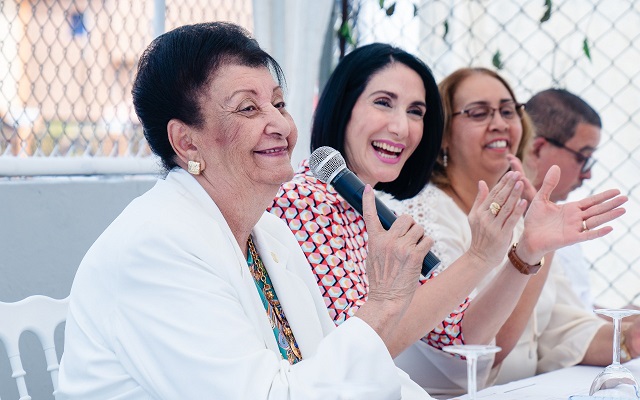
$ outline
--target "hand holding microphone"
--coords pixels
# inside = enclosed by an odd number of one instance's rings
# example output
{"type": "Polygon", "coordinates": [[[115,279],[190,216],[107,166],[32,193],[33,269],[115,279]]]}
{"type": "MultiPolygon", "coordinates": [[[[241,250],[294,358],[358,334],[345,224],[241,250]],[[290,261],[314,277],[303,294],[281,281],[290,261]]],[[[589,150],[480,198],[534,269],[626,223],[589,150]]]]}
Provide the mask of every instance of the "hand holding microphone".
{"type": "MultiPolygon", "coordinates": [[[[315,150],[311,155],[309,159],[310,168],[312,172],[317,178],[323,182],[331,184],[340,195],[357,211],[362,215],[363,193],[365,185],[354,173],[347,168],[343,156],[336,150],[326,145],[315,150]]],[[[375,198],[375,203],[379,219],[384,229],[389,230],[398,217],[383,203],[379,199],[375,198]]],[[[439,265],[440,261],[430,250],[424,258],[421,273],[425,276],[433,269],[439,265]]]]}
{"type": "Polygon", "coordinates": [[[368,243],[368,252],[366,260],[366,269],[369,285],[369,289],[367,302],[375,305],[378,310],[385,308],[400,317],[405,313],[419,285],[415,285],[419,278],[421,261],[432,244],[431,239],[424,236],[424,229],[408,215],[400,216],[388,231],[381,225],[376,212],[375,196],[370,185],[366,185],[363,194],[363,217],[365,221],[369,238],[368,243]]]}

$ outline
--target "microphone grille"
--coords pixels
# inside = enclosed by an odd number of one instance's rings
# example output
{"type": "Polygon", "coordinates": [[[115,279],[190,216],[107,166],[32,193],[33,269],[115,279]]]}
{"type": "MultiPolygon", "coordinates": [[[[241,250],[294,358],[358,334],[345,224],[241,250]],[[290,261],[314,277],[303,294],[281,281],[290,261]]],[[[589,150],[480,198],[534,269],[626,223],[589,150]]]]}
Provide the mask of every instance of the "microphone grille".
{"type": "Polygon", "coordinates": [[[311,172],[321,181],[325,183],[330,183],[334,176],[340,171],[346,167],[346,163],[340,152],[328,146],[322,146],[317,149],[310,155],[309,162],[311,172]]]}

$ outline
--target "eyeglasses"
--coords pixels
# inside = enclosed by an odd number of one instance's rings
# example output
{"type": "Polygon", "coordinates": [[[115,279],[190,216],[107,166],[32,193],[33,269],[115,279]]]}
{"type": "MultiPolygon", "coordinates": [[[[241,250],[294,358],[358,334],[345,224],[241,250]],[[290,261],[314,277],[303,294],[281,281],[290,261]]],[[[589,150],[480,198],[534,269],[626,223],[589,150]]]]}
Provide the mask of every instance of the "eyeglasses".
{"type": "Polygon", "coordinates": [[[517,118],[519,119],[524,108],[524,104],[519,104],[514,102],[510,102],[501,105],[499,108],[494,108],[484,104],[475,105],[452,114],[452,117],[463,114],[473,121],[480,123],[484,123],[492,119],[496,111],[498,111],[503,119],[509,121],[517,118]]]}
{"type": "Polygon", "coordinates": [[[559,141],[551,138],[544,137],[545,140],[555,146],[563,149],[573,154],[575,157],[577,163],[582,165],[581,169],[581,173],[586,173],[591,170],[595,163],[596,163],[596,159],[590,156],[586,156],[583,154],[570,148],[569,148],[559,141]]]}

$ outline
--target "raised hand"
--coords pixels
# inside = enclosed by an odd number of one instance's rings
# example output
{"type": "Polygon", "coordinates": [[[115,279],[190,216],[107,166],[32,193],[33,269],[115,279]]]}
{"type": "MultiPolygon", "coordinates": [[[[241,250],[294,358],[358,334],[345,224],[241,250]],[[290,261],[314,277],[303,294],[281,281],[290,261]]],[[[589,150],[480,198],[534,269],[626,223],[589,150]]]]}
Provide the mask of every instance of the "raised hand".
{"type": "Polygon", "coordinates": [[[434,242],[429,238],[424,236],[424,229],[408,215],[400,215],[388,231],[383,228],[377,216],[374,193],[368,184],[363,192],[363,215],[366,225],[369,242],[366,264],[370,290],[368,296],[369,301],[374,300],[410,300],[417,286],[423,259],[434,242]]]}
{"type": "Polygon", "coordinates": [[[424,235],[424,229],[408,215],[403,215],[396,219],[388,231],[383,228],[377,215],[373,191],[370,185],[366,185],[363,194],[363,215],[366,225],[369,242],[366,266],[369,285],[369,291],[366,303],[359,308],[356,315],[376,331],[389,350],[397,355],[397,328],[408,309],[417,287],[422,261],[434,242],[424,235]]]}
{"type": "Polygon", "coordinates": [[[532,201],[525,216],[525,228],[521,241],[531,253],[542,255],[559,248],[579,242],[590,240],[606,235],[613,230],[610,226],[600,226],[623,215],[627,211],[620,206],[628,200],[627,196],[622,196],[618,190],[610,190],[590,196],[582,200],[559,205],[549,200],[551,193],[559,181],[560,175],[560,168],[554,165],[548,171],[540,189],[532,201]]]}
{"type": "Polygon", "coordinates": [[[494,187],[490,192],[485,182],[480,180],[478,187],[478,193],[468,217],[472,235],[472,241],[469,252],[490,264],[495,266],[501,263],[512,241],[511,239],[514,227],[526,209],[527,201],[521,198],[524,185],[521,181],[523,177],[519,172],[507,172],[494,187]]]}
{"type": "Polygon", "coordinates": [[[534,186],[531,182],[526,176],[523,165],[520,160],[516,156],[512,154],[508,154],[507,158],[509,161],[512,170],[520,173],[523,177],[522,181],[524,185],[523,193],[522,194],[522,198],[526,199],[530,204],[537,192],[534,186]]]}

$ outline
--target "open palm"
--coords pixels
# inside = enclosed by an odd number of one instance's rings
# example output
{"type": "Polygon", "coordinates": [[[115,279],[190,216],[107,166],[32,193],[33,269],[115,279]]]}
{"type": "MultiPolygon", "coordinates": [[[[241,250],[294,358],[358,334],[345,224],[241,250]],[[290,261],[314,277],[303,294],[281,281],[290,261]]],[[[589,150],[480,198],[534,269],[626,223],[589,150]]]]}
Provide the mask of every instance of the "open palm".
{"type": "Polygon", "coordinates": [[[568,245],[594,239],[605,235],[613,231],[610,226],[599,227],[617,218],[625,213],[625,209],[620,207],[629,199],[625,196],[621,196],[619,191],[614,189],[605,191],[588,197],[584,199],[559,205],[550,200],[550,195],[560,179],[560,168],[554,165],[549,170],[540,189],[534,197],[525,215],[525,234],[531,248],[547,253],[568,245]],[[587,227],[586,231],[583,227],[583,220],[587,227]]]}

